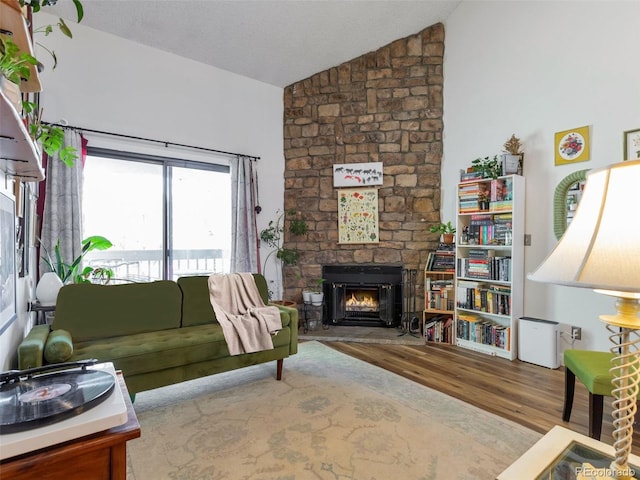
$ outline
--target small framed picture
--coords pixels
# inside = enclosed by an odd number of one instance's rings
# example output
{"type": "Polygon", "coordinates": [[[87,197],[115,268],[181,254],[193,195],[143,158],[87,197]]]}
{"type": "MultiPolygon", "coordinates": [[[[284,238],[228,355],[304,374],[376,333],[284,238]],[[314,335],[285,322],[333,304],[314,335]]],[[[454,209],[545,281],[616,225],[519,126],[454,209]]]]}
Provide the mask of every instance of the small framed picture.
{"type": "Polygon", "coordinates": [[[623,160],[636,160],[640,159],[640,128],[636,129],[630,130],[624,132],[624,151],[623,160]]]}
{"type": "Polygon", "coordinates": [[[563,165],[586,161],[590,160],[589,137],[589,126],[582,127],[555,133],[555,166],[563,165]]]}

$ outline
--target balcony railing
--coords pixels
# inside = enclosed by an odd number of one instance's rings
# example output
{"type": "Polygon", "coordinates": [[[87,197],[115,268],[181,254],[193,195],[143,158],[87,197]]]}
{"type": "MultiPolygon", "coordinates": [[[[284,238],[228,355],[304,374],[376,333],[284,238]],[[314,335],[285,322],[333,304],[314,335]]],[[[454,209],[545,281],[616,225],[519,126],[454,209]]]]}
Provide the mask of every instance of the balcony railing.
{"type": "MultiPolygon", "coordinates": [[[[163,279],[163,250],[108,250],[90,252],[85,258],[84,265],[94,267],[104,267],[112,269],[114,275],[111,283],[144,282],[159,280],[163,279]]],[[[208,275],[212,273],[225,273],[229,271],[229,259],[224,257],[222,249],[186,249],[182,250],[174,250],[171,255],[170,274],[171,279],[176,280],[180,276],[208,275]]]]}

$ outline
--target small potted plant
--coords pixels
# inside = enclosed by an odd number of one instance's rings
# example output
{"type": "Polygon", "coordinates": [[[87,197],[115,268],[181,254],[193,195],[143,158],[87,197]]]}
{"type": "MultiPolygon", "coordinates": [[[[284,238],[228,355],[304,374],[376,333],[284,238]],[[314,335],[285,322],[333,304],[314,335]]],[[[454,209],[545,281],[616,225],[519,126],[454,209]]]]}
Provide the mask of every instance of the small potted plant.
{"type": "Polygon", "coordinates": [[[524,154],[521,150],[522,146],[520,140],[513,134],[510,138],[504,145],[504,150],[506,153],[502,154],[503,168],[503,174],[507,175],[512,174],[516,174],[521,175],[523,170],[523,158],[524,154]]]}
{"type": "Polygon", "coordinates": [[[320,306],[323,304],[324,298],[323,288],[323,284],[325,281],[324,277],[319,279],[315,280],[315,286],[312,287],[311,295],[310,297],[312,305],[316,306],[320,306]]]}
{"type": "Polygon", "coordinates": [[[430,233],[440,233],[442,237],[442,241],[445,243],[453,243],[454,237],[455,232],[456,234],[456,229],[452,223],[449,221],[446,223],[442,223],[434,225],[430,227],[430,233]]]}
{"type": "Polygon", "coordinates": [[[484,178],[488,178],[497,179],[502,173],[502,167],[501,163],[498,159],[497,155],[492,158],[488,157],[480,158],[480,157],[472,161],[472,167],[473,171],[480,172],[484,178]]]}

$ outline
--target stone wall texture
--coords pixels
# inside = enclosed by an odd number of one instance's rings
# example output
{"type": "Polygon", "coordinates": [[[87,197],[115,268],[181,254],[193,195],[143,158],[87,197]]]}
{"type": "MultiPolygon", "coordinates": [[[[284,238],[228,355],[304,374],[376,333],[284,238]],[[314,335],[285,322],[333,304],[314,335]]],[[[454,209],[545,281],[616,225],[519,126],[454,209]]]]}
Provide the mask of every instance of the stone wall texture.
{"type": "Polygon", "coordinates": [[[428,226],[440,222],[440,170],[442,155],[444,26],[437,23],[416,34],[290,85],[284,91],[285,210],[296,209],[309,223],[309,232],[301,238],[285,234],[284,247],[297,249],[300,255],[297,264],[284,267],[284,298],[301,302],[301,290],[321,276],[323,264],[392,264],[418,270],[419,285],[429,251],[437,247],[438,235],[429,233],[428,226]],[[333,185],[333,164],[383,162],[384,182],[379,188],[379,244],[338,244],[337,190],[333,185]]]}

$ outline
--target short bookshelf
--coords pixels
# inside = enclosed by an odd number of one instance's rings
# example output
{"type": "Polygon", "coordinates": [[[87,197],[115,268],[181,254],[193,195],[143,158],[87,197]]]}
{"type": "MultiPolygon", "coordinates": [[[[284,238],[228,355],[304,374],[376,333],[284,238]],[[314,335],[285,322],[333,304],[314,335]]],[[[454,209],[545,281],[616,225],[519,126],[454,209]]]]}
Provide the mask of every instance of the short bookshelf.
{"type": "Polygon", "coordinates": [[[424,274],[425,296],[425,304],[423,312],[423,334],[426,342],[436,342],[453,344],[455,340],[453,319],[455,304],[454,275],[455,277],[455,267],[454,251],[439,251],[430,256],[431,262],[427,262],[424,274]],[[433,270],[436,255],[446,258],[447,269],[433,270]]]}

